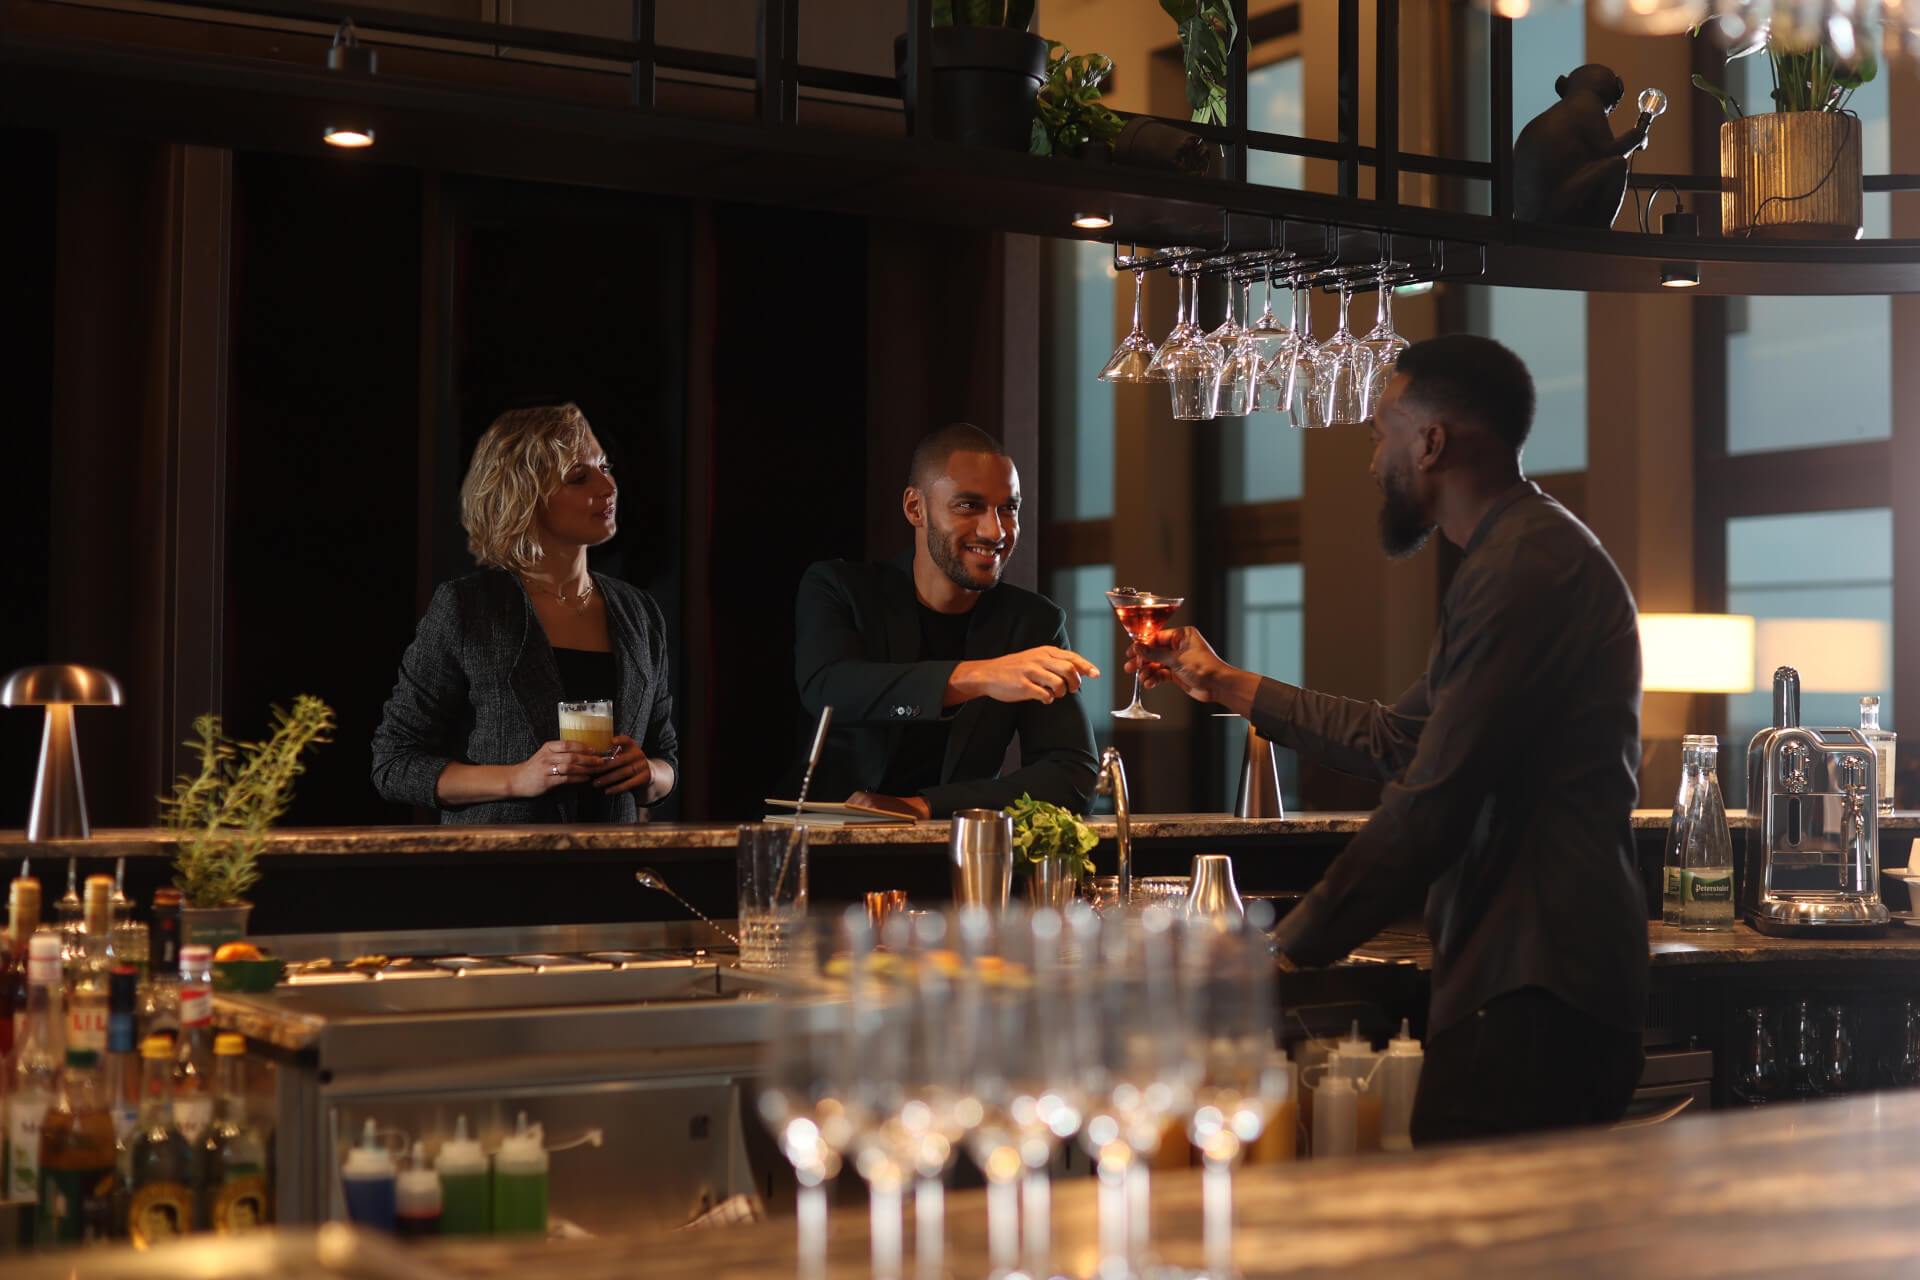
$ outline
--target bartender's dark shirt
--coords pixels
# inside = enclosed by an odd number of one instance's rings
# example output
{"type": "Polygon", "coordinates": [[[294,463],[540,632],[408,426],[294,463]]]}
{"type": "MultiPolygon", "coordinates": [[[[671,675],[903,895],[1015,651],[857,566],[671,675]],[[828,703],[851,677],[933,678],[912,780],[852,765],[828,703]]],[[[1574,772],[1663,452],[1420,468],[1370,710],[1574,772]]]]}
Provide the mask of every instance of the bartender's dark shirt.
{"type": "MultiPolygon", "coordinates": [[[[880,793],[892,796],[916,796],[923,790],[939,784],[952,724],[951,718],[942,717],[908,724],[902,731],[899,745],[889,765],[880,793]]],[[[971,612],[944,614],[917,602],[921,661],[959,661],[964,659],[971,612]]]]}
{"type": "Polygon", "coordinates": [[[1250,718],[1264,735],[1328,766],[1385,780],[1381,804],[1304,901],[1281,921],[1274,940],[1298,964],[1319,965],[1337,960],[1412,909],[1423,892],[1434,953],[1430,1035],[1464,1019],[1497,995],[1538,986],[1606,1025],[1636,1031],[1644,1019],[1648,966],[1646,898],[1634,868],[1630,813],[1637,796],[1641,667],[1635,604],[1616,567],[1588,529],[1556,502],[1524,480],[1502,495],[1475,530],[1444,600],[1427,671],[1391,708],[1262,681],[1250,718]]]}

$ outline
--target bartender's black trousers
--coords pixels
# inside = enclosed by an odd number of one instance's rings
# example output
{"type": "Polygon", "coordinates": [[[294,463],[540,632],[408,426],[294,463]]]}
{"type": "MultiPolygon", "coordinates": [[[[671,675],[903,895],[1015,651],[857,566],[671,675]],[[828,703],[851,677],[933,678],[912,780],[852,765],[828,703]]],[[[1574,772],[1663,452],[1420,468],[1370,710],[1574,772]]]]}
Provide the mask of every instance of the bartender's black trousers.
{"type": "Polygon", "coordinates": [[[1496,997],[1472,1016],[1428,1039],[1412,1117],[1411,1136],[1416,1146],[1467,1139],[1617,1121],[1623,1115],[1642,1072],[1644,1056],[1640,1034],[1602,1024],[1541,988],[1531,986],[1496,997]]]}

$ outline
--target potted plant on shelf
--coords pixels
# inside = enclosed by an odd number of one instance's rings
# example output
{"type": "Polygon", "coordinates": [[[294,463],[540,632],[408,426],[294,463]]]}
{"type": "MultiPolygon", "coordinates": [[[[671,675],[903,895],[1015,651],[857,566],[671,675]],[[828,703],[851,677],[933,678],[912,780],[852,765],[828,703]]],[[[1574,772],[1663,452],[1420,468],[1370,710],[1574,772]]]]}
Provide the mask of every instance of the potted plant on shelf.
{"type": "Polygon", "coordinates": [[[1114,63],[1102,54],[1071,55],[1060,41],[1048,41],[1047,78],[1039,92],[1031,132],[1030,150],[1033,154],[1105,158],[1124,125],[1120,117],[1099,102],[1114,63]]]}
{"type": "MultiPolygon", "coordinates": [[[[1036,0],[934,0],[930,36],[933,83],[919,87],[920,102],[907,101],[908,112],[924,111],[930,134],[945,141],[1026,152],[1032,141],[1036,97],[1047,74],[1048,42],[1030,32],[1036,0]]],[[[906,36],[895,37],[896,74],[904,86],[906,79],[906,36]]]]}
{"type": "Polygon", "coordinates": [[[1013,839],[1017,857],[1027,870],[1030,897],[1036,906],[1063,907],[1073,899],[1082,878],[1094,869],[1088,855],[1098,842],[1090,828],[1076,814],[1060,806],[1024,795],[1003,809],[1013,820],[1013,839]]]}
{"type": "Polygon", "coordinates": [[[294,780],[304,769],[299,757],[312,745],[329,741],[335,718],[330,706],[316,696],[300,695],[290,711],[272,707],[272,733],[261,743],[230,739],[217,715],[203,715],[194,722],[195,737],[186,743],[199,754],[199,772],[178,777],[172,796],[160,799],[163,825],[175,833],[174,884],[183,892],[181,943],[216,946],[242,938],[252,904],[244,896],[259,878],[258,859],[266,846],[273,823],[284,814],[291,800],[294,780]]]}
{"type": "Polygon", "coordinates": [[[1693,83],[1719,101],[1727,117],[1720,130],[1723,236],[1853,240],[1861,234],[1863,201],[1861,127],[1857,117],[1846,109],[1853,92],[1876,77],[1877,65],[1870,43],[1861,41],[1844,57],[1827,32],[1805,37],[1765,23],[1728,49],[1726,64],[1762,53],[1772,76],[1774,111],[1747,115],[1734,95],[1696,72],[1693,83]]]}

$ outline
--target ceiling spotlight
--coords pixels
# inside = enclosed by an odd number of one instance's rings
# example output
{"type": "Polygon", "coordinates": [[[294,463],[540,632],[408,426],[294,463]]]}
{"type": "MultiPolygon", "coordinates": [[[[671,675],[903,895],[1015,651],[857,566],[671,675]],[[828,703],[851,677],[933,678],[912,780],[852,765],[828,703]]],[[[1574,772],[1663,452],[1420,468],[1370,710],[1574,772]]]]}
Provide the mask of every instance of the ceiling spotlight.
{"type": "MultiPolygon", "coordinates": [[[[1666,262],[1660,269],[1660,282],[1663,286],[1677,288],[1693,287],[1701,283],[1698,262],[1666,262]]],[[[1697,214],[1680,209],[1662,216],[1662,235],[1682,239],[1697,239],[1699,234],[1699,222],[1697,214]]]]}
{"type": "MultiPolygon", "coordinates": [[[[327,57],[327,65],[331,71],[371,76],[377,69],[376,50],[360,45],[351,19],[346,19],[338,27],[327,57]]],[[[375,135],[371,124],[362,120],[342,120],[337,118],[323,130],[323,140],[330,145],[347,149],[365,148],[374,145],[375,135]]]]}
{"type": "Polygon", "coordinates": [[[1072,220],[1072,225],[1077,228],[1085,230],[1099,230],[1108,228],[1113,225],[1113,217],[1109,214],[1097,213],[1077,213],[1072,220]]]}

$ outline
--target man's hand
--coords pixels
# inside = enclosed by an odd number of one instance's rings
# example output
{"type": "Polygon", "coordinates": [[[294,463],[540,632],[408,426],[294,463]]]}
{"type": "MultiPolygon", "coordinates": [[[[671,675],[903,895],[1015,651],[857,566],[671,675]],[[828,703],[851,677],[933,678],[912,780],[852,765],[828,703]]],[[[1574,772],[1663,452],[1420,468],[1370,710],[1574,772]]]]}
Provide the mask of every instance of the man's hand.
{"type": "Polygon", "coordinates": [[[851,794],[845,803],[876,809],[909,817],[919,821],[930,820],[930,807],[927,801],[920,797],[895,797],[862,791],[851,794]]]}
{"type": "Polygon", "coordinates": [[[1249,713],[1259,678],[1222,660],[1195,627],[1161,628],[1150,635],[1147,642],[1130,644],[1125,669],[1138,674],[1144,687],[1151,689],[1171,681],[1196,701],[1218,704],[1241,715],[1249,713]]]}
{"type": "Polygon", "coordinates": [[[1041,646],[992,659],[960,662],[950,678],[942,706],[953,706],[982,695],[1006,703],[1033,701],[1049,703],[1079,689],[1083,680],[1098,677],[1100,672],[1092,662],[1072,651],[1051,646],[1041,646]]]}

